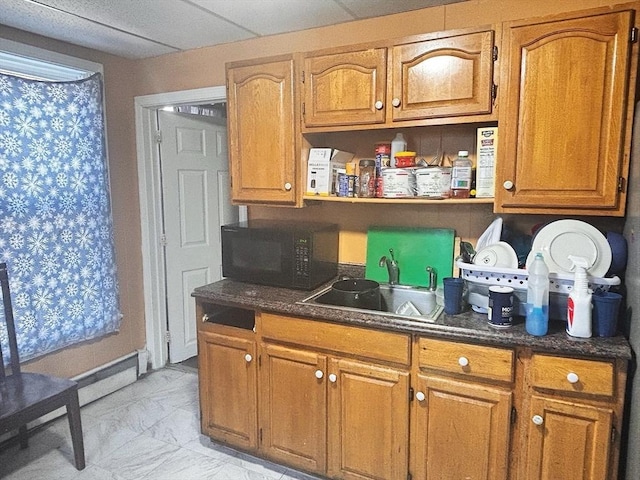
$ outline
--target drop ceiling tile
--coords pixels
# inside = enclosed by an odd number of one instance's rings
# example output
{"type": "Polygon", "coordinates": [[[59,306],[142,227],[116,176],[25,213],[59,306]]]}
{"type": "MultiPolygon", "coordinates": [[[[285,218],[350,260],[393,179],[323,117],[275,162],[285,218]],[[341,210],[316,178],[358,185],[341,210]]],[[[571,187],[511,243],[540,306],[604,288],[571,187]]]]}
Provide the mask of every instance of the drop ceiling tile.
{"type": "Polygon", "coordinates": [[[158,44],[81,19],[77,17],[21,0],[2,0],[2,23],[9,26],[59,40],[109,53],[127,58],[140,58],[159,55],[176,51],[176,49],[158,44]]]}
{"type": "Polygon", "coordinates": [[[379,16],[387,15],[436,6],[453,3],[458,3],[467,0],[398,0],[394,1],[386,0],[339,0],[343,5],[358,18],[369,18],[379,16]]]}
{"type": "Polygon", "coordinates": [[[202,7],[246,28],[259,35],[267,35],[285,32],[296,31],[328,25],[346,22],[354,20],[353,16],[333,0],[237,0],[231,1],[209,0],[190,0],[202,7]]]}
{"type": "MultiPolygon", "coordinates": [[[[97,22],[169,46],[182,50],[241,40],[255,36],[245,29],[225,21],[194,4],[180,0],[137,0],[133,1],[75,0],[39,0],[39,2],[97,22]]],[[[235,4],[225,1],[224,3],[235,4]]]]}

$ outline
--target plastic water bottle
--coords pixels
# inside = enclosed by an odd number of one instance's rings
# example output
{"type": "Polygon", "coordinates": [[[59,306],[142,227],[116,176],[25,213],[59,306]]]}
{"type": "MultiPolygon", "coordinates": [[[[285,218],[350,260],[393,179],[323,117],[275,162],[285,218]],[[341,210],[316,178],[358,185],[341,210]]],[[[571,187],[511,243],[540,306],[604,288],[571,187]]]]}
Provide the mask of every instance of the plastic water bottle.
{"type": "Polygon", "coordinates": [[[402,133],[397,133],[391,143],[391,148],[390,163],[391,167],[395,167],[395,156],[398,152],[407,151],[407,143],[402,133]]]}
{"type": "Polygon", "coordinates": [[[456,198],[469,198],[472,181],[472,176],[473,168],[471,160],[468,157],[468,151],[459,151],[457,158],[453,161],[453,165],[451,177],[451,197],[456,198]]]}
{"type": "Polygon", "coordinates": [[[542,336],[546,335],[548,330],[549,309],[549,271],[542,254],[537,252],[528,270],[527,305],[525,326],[528,333],[537,336],[542,336]]]}

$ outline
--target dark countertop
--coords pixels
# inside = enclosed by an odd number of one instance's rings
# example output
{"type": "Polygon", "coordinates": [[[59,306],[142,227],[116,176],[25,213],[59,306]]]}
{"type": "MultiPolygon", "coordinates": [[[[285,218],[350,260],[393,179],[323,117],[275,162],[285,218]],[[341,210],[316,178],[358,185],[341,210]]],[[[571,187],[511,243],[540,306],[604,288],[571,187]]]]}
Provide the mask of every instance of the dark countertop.
{"type": "Polygon", "coordinates": [[[526,332],[523,317],[514,317],[514,325],[508,330],[499,330],[489,326],[485,315],[479,314],[469,310],[461,314],[453,316],[443,314],[433,323],[391,316],[354,311],[346,311],[317,304],[304,304],[298,303],[329,286],[333,281],[327,283],[310,292],[251,284],[227,279],[197,288],[191,295],[205,302],[217,303],[282,314],[321,320],[345,324],[412,334],[423,334],[430,337],[507,347],[529,347],[537,351],[591,357],[631,359],[631,350],[629,342],[621,335],[614,337],[595,337],[588,339],[578,339],[568,336],[564,330],[565,322],[550,321],[548,335],[541,337],[532,336],[526,332]]]}

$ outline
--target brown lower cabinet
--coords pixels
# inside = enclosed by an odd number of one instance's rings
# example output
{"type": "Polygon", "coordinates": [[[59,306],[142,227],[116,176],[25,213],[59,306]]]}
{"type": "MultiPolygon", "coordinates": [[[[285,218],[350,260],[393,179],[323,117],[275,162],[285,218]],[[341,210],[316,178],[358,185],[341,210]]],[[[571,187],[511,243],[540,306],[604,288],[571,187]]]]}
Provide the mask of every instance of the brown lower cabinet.
{"type": "MultiPolygon", "coordinates": [[[[439,339],[274,314],[256,312],[254,329],[201,321],[199,329],[201,432],[218,441],[291,467],[329,478],[353,480],[425,480],[467,478],[477,480],[589,480],[616,479],[627,360],[583,359],[538,353],[529,348],[505,348],[439,339]]],[[[198,300],[199,315],[208,308],[198,300]]]]}

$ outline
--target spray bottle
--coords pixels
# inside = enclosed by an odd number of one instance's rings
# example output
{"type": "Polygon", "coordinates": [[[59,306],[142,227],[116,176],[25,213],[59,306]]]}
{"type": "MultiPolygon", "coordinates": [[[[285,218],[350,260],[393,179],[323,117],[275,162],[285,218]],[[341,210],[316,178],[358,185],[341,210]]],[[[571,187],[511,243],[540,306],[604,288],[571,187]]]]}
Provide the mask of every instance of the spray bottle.
{"type": "Polygon", "coordinates": [[[588,338],[592,336],[591,313],[592,306],[591,303],[592,294],[588,287],[588,282],[586,270],[590,266],[585,258],[570,255],[568,258],[572,261],[575,272],[574,285],[568,299],[567,322],[567,333],[573,337],[588,338]]]}

